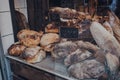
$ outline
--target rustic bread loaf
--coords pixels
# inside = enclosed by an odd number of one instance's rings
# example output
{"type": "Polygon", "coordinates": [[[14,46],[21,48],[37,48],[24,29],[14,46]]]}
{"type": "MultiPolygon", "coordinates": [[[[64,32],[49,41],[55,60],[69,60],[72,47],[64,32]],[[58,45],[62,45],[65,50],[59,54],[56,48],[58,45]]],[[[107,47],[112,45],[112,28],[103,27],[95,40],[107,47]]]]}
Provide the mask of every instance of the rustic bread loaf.
{"type": "Polygon", "coordinates": [[[39,33],[35,31],[31,30],[30,30],[24,29],[26,30],[20,30],[22,31],[18,32],[17,36],[20,42],[24,45],[28,47],[35,46],[37,46],[40,42],[40,38],[41,40],[42,33],[39,33]]]}
{"type": "Polygon", "coordinates": [[[8,54],[14,56],[20,56],[24,51],[26,47],[18,42],[13,44],[8,48],[8,54]]]}

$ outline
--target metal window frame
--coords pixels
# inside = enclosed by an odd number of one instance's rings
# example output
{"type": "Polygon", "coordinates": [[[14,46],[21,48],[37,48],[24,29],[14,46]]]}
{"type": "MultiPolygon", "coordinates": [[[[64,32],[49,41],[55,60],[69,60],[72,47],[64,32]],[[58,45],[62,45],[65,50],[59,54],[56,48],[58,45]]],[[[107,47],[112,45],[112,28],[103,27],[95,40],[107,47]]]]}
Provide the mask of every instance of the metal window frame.
{"type": "Polygon", "coordinates": [[[1,33],[0,35],[0,66],[1,72],[2,80],[14,80],[12,78],[12,74],[10,68],[9,62],[7,58],[5,57],[3,49],[2,40],[1,33]]]}

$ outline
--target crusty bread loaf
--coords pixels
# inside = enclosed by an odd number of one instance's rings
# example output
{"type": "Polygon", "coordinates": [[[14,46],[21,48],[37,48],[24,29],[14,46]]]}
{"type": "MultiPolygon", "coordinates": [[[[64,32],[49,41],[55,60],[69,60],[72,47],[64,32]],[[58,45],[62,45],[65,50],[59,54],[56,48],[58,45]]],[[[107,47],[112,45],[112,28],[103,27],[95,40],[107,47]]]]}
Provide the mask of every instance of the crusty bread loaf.
{"type": "Polygon", "coordinates": [[[80,15],[79,14],[75,9],[66,8],[58,7],[54,7],[51,9],[50,10],[51,13],[56,13],[60,15],[60,17],[65,18],[76,18],[80,15]]]}
{"type": "Polygon", "coordinates": [[[45,28],[45,32],[48,33],[58,33],[59,32],[59,28],[54,24],[56,23],[52,23],[48,24],[45,28]]]}
{"type": "Polygon", "coordinates": [[[42,59],[46,57],[46,53],[43,51],[41,47],[37,46],[36,47],[32,47],[26,48],[24,52],[21,56],[21,57],[27,61],[27,62],[32,63],[40,62],[42,59]]]}
{"type": "Polygon", "coordinates": [[[29,58],[25,59],[28,63],[34,63],[41,62],[46,56],[46,52],[42,50],[40,50],[33,58],[29,58]]]}
{"type": "Polygon", "coordinates": [[[108,51],[113,54],[114,54],[118,57],[120,57],[120,47],[119,43],[114,36],[107,31],[101,24],[97,22],[93,22],[90,28],[90,30],[94,39],[100,48],[104,50],[104,51],[108,51]]]}
{"type": "Polygon", "coordinates": [[[88,60],[81,62],[71,65],[68,69],[68,71],[70,74],[72,76],[78,79],[86,79],[97,78],[104,74],[105,70],[105,69],[104,65],[94,59],[90,60],[88,60]]]}
{"type": "Polygon", "coordinates": [[[67,66],[69,66],[73,64],[78,63],[92,56],[93,54],[87,50],[85,50],[77,49],[77,50],[68,55],[64,60],[64,64],[67,66]]]}
{"type": "Polygon", "coordinates": [[[52,57],[55,59],[63,59],[64,58],[73,52],[77,49],[77,46],[74,42],[70,41],[66,41],[64,42],[60,42],[62,43],[55,44],[53,51],[50,53],[52,53],[52,57]]]}
{"type": "Polygon", "coordinates": [[[39,33],[35,31],[31,30],[25,30],[27,29],[23,30],[20,30],[22,31],[18,32],[17,36],[20,42],[24,45],[28,47],[35,46],[37,46],[40,42],[40,41],[42,34],[39,33]]]}
{"type": "Polygon", "coordinates": [[[58,42],[59,40],[59,35],[55,33],[48,33],[44,34],[41,38],[41,41],[40,42],[41,46],[46,46],[52,43],[58,42]]]}
{"type": "Polygon", "coordinates": [[[22,58],[27,59],[28,58],[32,58],[40,51],[41,47],[37,46],[33,47],[30,47],[25,49],[24,53],[22,54],[22,58]]]}
{"type": "Polygon", "coordinates": [[[11,45],[8,49],[8,54],[14,56],[20,56],[24,51],[26,47],[18,42],[16,43],[11,45]]]}

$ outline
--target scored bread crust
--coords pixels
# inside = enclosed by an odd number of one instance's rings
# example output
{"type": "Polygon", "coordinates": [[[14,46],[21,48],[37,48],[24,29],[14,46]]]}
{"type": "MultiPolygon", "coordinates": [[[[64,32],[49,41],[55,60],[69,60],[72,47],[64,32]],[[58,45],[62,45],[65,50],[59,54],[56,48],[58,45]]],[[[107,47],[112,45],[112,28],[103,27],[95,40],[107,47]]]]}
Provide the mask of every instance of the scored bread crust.
{"type": "Polygon", "coordinates": [[[18,32],[17,36],[20,42],[24,45],[28,47],[35,46],[37,46],[40,42],[40,41],[42,34],[38,32],[32,30],[28,30],[27,29],[23,30],[20,30],[22,31],[18,32]]]}

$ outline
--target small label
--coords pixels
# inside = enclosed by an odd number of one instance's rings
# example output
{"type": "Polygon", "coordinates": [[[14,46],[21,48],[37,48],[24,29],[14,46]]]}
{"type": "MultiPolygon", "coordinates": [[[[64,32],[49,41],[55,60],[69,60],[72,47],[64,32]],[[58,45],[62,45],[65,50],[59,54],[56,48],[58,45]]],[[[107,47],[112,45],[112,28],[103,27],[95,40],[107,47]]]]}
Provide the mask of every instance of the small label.
{"type": "Polygon", "coordinates": [[[72,28],[64,27],[60,27],[60,37],[63,38],[78,38],[78,28],[72,28]]]}

